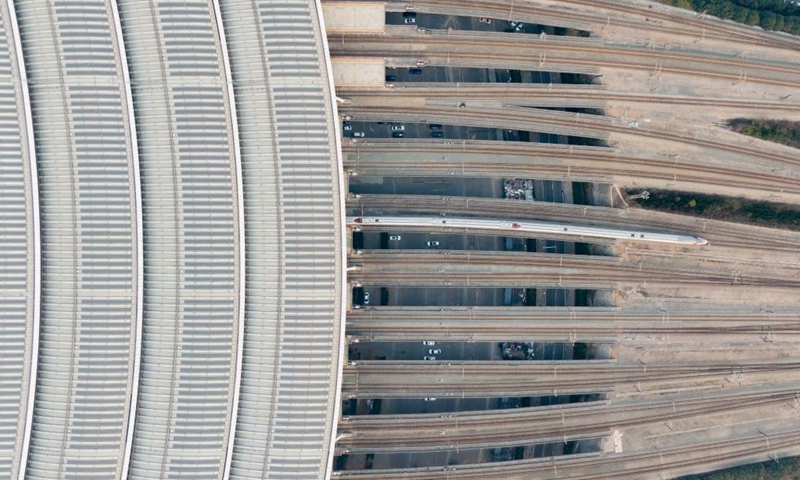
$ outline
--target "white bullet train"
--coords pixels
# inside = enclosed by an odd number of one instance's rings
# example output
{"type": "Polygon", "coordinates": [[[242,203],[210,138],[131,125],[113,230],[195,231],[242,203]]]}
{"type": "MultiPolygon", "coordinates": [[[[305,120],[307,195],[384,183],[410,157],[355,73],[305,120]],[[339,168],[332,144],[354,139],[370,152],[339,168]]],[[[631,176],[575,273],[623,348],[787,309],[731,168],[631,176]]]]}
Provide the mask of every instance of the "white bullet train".
{"type": "Polygon", "coordinates": [[[389,227],[415,227],[436,225],[437,226],[459,228],[477,228],[485,230],[512,230],[537,234],[556,234],[562,236],[573,236],[583,239],[597,238],[683,245],[703,246],[708,244],[707,240],[695,236],[654,233],[630,230],[614,229],[539,222],[515,222],[503,220],[491,220],[450,217],[424,217],[420,216],[394,217],[383,216],[379,217],[368,217],[347,217],[347,224],[351,226],[368,225],[381,225],[389,227]]]}

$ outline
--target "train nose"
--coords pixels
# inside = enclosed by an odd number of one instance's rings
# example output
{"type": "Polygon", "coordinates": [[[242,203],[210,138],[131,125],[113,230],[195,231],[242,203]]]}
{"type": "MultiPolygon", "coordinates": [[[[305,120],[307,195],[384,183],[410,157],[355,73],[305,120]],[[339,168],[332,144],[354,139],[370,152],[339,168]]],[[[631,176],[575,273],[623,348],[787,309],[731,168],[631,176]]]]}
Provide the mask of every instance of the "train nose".
{"type": "Polygon", "coordinates": [[[708,244],[708,241],[705,239],[697,237],[695,237],[695,245],[700,246],[704,246],[708,244]]]}

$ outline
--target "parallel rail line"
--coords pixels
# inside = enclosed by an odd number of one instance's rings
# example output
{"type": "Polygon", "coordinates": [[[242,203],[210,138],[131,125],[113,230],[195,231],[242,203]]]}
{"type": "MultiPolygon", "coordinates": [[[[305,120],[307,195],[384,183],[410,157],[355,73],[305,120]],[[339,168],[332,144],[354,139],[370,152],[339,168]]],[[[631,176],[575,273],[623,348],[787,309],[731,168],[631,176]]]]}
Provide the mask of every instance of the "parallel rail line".
{"type": "Polygon", "coordinates": [[[616,339],[622,335],[751,335],[800,334],[800,322],[733,325],[682,325],[678,322],[668,326],[656,324],[650,325],[593,325],[580,322],[565,325],[517,324],[501,325],[478,322],[463,325],[435,324],[424,326],[415,326],[406,322],[392,325],[354,320],[354,325],[348,325],[347,335],[356,338],[373,341],[403,341],[429,339],[451,341],[497,341],[531,339],[539,340],[557,338],[567,341],[580,341],[588,339],[603,340],[616,339]]]}
{"type": "Polygon", "coordinates": [[[651,158],[626,156],[622,154],[601,152],[583,152],[564,148],[560,151],[539,149],[535,143],[508,144],[512,142],[494,142],[498,145],[479,145],[465,141],[440,141],[410,142],[400,147],[397,143],[372,141],[346,146],[344,167],[354,172],[387,176],[424,176],[438,174],[452,176],[489,176],[493,178],[527,175],[549,175],[555,178],[564,178],[609,181],[619,176],[676,182],[687,182],[731,186],[782,193],[800,190],[800,178],[772,173],[756,172],[734,167],[707,165],[696,162],[690,163],[651,158]],[[380,162],[380,153],[421,155],[428,152],[435,161],[409,160],[407,156],[380,162]],[[449,160],[447,154],[464,154],[485,155],[480,163],[449,160]],[[518,163],[496,161],[497,155],[508,155],[519,156],[518,163]],[[568,160],[592,162],[592,166],[568,165],[568,160]],[[543,163],[555,160],[563,164],[543,163]],[[530,162],[531,157],[537,158],[537,162],[530,162]]]}
{"type": "Polygon", "coordinates": [[[795,288],[800,287],[800,280],[744,277],[738,277],[729,273],[694,273],[660,272],[655,269],[638,273],[635,268],[603,268],[595,267],[578,270],[574,272],[535,272],[529,273],[505,271],[465,271],[452,268],[442,271],[423,268],[426,264],[405,264],[405,269],[399,264],[394,270],[358,271],[350,277],[364,285],[375,286],[408,287],[413,286],[467,288],[513,287],[518,288],[539,287],[600,290],[616,289],[620,285],[628,285],[634,283],[646,283],[654,285],[720,285],[795,288]]]}
{"type": "Polygon", "coordinates": [[[514,410],[512,415],[504,415],[502,411],[470,416],[456,414],[445,418],[417,418],[413,415],[395,419],[374,419],[367,417],[347,417],[340,423],[339,432],[345,436],[336,446],[350,453],[408,452],[464,448],[556,442],[572,438],[586,438],[594,433],[619,428],[756,407],[797,400],[799,392],[791,390],[782,392],[760,392],[721,396],[713,398],[698,398],[619,405],[602,405],[585,408],[564,408],[543,410],[533,407],[524,412],[514,410]]]}
{"type": "MultiPolygon", "coordinates": [[[[777,34],[757,31],[753,28],[731,23],[727,24],[722,21],[705,21],[703,17],[681,16],[670,14],[668,10],[661,12],[656,9],[647,9],[613,0],[561,0],[567,3],[593,8],[600,8],[628,14],[643,15],[649,18],[697,26],[703,31],[711,31],[729,34],[730,39],[737,41],[742,38],[742,41],[787,48],[800,49],[800,42],[790,36],[782,37],[777,34]]],[[[635,22],[631,22],[627,25],[636,28],[641,28],[642,25],[635,22]]],[[[466,4],[477,3],[482,3],[477,0],[466,0],[466,4]]],[[[579,14],[586,11],[586,7],[574,13],[579,14]]],[[[673,30],[674,26],[665,27],[665,31],[673,30]]],[[[492,2],[499,7],[503,2],[492,2]]],[[[572,15],[574,11],[571,11],[565,14],[572,15]]],[[[446,0],[434,0],[437,2],[446,0]]]]}
{"type": "Polygon", "coordinates": [[[382,306],[350,313],[349,317],[355,320],[371,320],[377,322],[402,322],[408,319],[435,322],[447,319],[455,321],[473,321],[483,319],[490,322],[499,322],[505,320],[527,322],[567,322],[582,319],[588,321],[607,322],[611,321],[626,322],[658,321],[663,322],[677,321],[710,323],[731,321],[754,322],[789,321],[800,321],[800,312],[781,312],[763,311],[759,312],[723,311],[707,312],[652,310],[628,310],[615,307],[550,307],[531,310],[526,307],[401,307],[382,306]]]}
{"type": "Polygon", "coordinates": [[[548,133],[562,133],[553,129],[574,132],[569,134],[594,138],[604,138],[604,135],[598,135],[592,132],[598,132],[607,135],[611,133],[632,135],[673,141],[683,144],[689,144],[759,158],[774,160],[792,165],[800,165],[800,158],[793,155],[767,151],[763,149],[698,138],[673,132],[652,130],[643,128],[629,128],[613,124],[611,118],[576,114],[520,107],[501,109],[451,108],[442,107],[377,106],[348,106],[341,109],[357,119],[361,117],[367,120],[384,118],[410,120],[425,119],[430,123],[445,123],[495,126],[499,128],[509,128],[517,126],[535,131],[542,127],[548,128],[548,133]],[[576,131],[584,128],[584,132],[576,131]],[[513,117],[508,115],[513,112],[513,117]]]}
{"type": "Polygon", "coordinates": [[[542,480],[565,478],[580,480],[623,479],[644,474],[678,470],[701,465],[714,464],[723,464],[728,461],[759,458],[773,452],[800,446],[800,430],[790,430],[717,441],[706,442],[673,448],[626,454],[593,455],[589,454],[566,456],[547,459],[535,459],[489,464],[460,465],[445,469],[441,467],[412,468],[388,470],[368,470],[335,472],[339,478],[357,480],[459,480],[484,479],[490,476],[500,476],[512,480],[529,479],[533,475],[542,480]]]}
{"type": "MultiPolygon", "coordinates": [[[[582,8],[568,10],[524,3],[512,5],[505,1],[489,0],[414,0],[410,2],[388,2],[387,11],[405,11],[406,5],[412,5],[415,11],[480,17],[501,18],[588,30],[597,27],[616,26],[648,30],[681,35],[771,47],[800,50],[800,42],[787,35],[759,31],[747,26],[727,23],[695,14],[678,15],[669,11],[661,12],[655,9],[645,9],[634,5],[608,1],[599,2],[576,0],[566,0],[562,3],[578,5],[582,8]],[[652,22],[644,23],[638,19],[628,19],[632,15],[665,22],[661,24],[652,22]],[[608,12],[599,13],[598,8],[621,14],[626,16],[611,16],[608,12]]],[[[326,3],[334,3],[338,0],[326,0],[326,3]]]]}
{"type": "Polygon", "coordinates": [[[638,29],[645,29],[669,33],[677,33],[688,36],[732,41],[778,48],[800,49],[800,42],[790,38],[782,38],[778,35],[761,32],[745,26],[728,25],[721,21],[714,21],[687,15],[677,15],[652,9],[646,9],[618,2],[604,1],[600,2],[576,0],[567,0],[563,2],[579,5],[584,8],[568,10],[562,10],[529,4],[511,5],[503,1],[481,0],[414,0],[413,4],[416,9],[421,7],[429,10],[464,15],[497,17],[501,14],[511,19],[525,19],[543,24],[538,19],[559,20],[566,26],[573,26],[584,29],[588,26],[619,26],[638,29]],[[662,21],[664,25],[656,23],[644,23],[640,20],[631,20],[621,17],[592,13],[597,9],[603,9],[628,15],[642,16],[650,19],[662,21]]]}
{"type": "Polygon", "coordinates": [[[504,51],[526,51],[532,48],[540,50],[549,49],[553,51],[597,55],[606,54],[628,56],[637,56],[649,59],[664,60],[674,60],[684,64],[688,62],[702,62],[705,66],[714,65],[739,68],[757,68],[762,71],[770,71],[778,73],[797,75],[800,65],[786,65],[782,62],[723,57],[712,54],[681,51],[647,49],[643,46],[629,46],[576,37],[549,37],[545,40],[531,35],[500,34],[492,32],[444,31],[433,30],[418,34],[396,34],[386,35],[364,34],[347,34],[338,38],[345,43],[349,39],[366,40],[373,45],[389,44],[393,45],[405,41],[409,44],[437,45],[497,48],[504,51]]]}
{"type": "Polygon", "coordinates": [[[800,71],[800,66],[788,66],[767,62],[759,62],[684,53],[670,53],[639,48],[625,48],[611,44],[597,45],[593,42],[563,37],[546,40],[523,38],[517,35],[480,35],[476,33],[428,31],[418,35],[379,35],[351,34],[335,35],[330,40],[332,54],[425,59],[436,63],[451,64],[453,59],[482,60],[485,64],[505,58],[496,56],[500,51],[518,61],[527,61],[535,65],[556,64],[641,70],[711,77],[733,80],[740,82],[745,79],[762,83],[796,88],[800,71]],[[396,48],[407,43],[417,46],[441,48],[412,50],[396,48]],[[494,52],[495,58],[488,61],[486,57],[489,52],[494,52]],[[570,53],[586,55],[581,57],[565,55],[570,53]]]}
{"type": "Polygon", "coordinates": [[[800,391],[795,388],[790,389],[728,393],[722,395],[700,396],[693,396],[686,398],[662,399],[640,399],[615,403],[607,401],[602,401],[571,403],[546,406],[535,406],[513,409],[478,411],[459,411],[450,413],[402,414],[386,414],[378,417],[371,415],[354,415],[342,417],[339,430],[343,433],[358,433],[353,438],[370,434],[382,434],[389,430],[408,430],[449,427],[455,429],[464,430],[481,427],[494,428],[499,423],[508,423],[527,428],[539,428],[547,426],[545,422],[562,422],[567,419],[574,420],[593,417],[598,415],[609,416],[615,413],[635,413],[665,410],[674,410],[713,405],[729,405],[736,400],[765,400],[769,399],[792,400],[800,398],[800,391]]]}
{"type": "Polygon", "coordinates": [[[361,98],[386,97],[398,98],[419,97],[430,99],[448,99],[493,100],[498,99],[506,101],[514,99],[531,101],[543,98],[561,100],[635,102],[671,105],[708,106],[721,107],[796,111],[800,110],[800,103],[746,100],[742,99],[695,97],[668,95],[634,94],[622,92],[613,92],[603,89],[571,89],[572,85],[557,84],[550,86],[531,84],[462,84],[454,87],[452,83],[405,83],[395,88],[384,88],[345,86],[337,90],[337,94],[357,103],[361,98]]]}
{"type": "Polygon", "coordinates": [[[595,393],[625,385],[637,385],[638,389],[643,384],[679,380],[705,380],[711,377],[768,374],[779,372],[797,372],[800,362],[788,362],[724,364],[718,363],[687,365],[619,365],[594,361],[531,361],[479,362],[367,361],[345,366],[342,390],[346,398],[418,398],[422,396],[525,396],[548,395],[555,392],[559,395],[595,393]]]}

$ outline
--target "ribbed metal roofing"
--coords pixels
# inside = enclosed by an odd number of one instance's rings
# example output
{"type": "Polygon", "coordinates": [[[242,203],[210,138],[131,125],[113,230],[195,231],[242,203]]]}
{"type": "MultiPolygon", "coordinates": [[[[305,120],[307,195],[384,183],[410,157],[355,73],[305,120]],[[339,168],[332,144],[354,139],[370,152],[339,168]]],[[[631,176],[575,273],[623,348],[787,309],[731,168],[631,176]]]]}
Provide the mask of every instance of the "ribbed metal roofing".
{"type": "Polygon", "coordinates": [[[341,206],[339,168],[330,152],[336,151],[336,124],[331,113],[332,95],[325,58],[321,54],[323,37],[316,5],[306,0],[282,1],[221,0],[221,6],[227,37],[238,109],[244,178],[247,243],[247,284],[246,339],[238,424],[231,475],[235,479],[320,479],[326,475],[334,412],[339,347],[342,283],[341,231],[336,219],[341,206]]]}
{"type": "Polygon", "coordinates": [[[25,69],[21,62],[21,47],[13,9],[5,1],[0,6],[0,113],[0,206],[0,313],[0,478],[16,478],[19,474],[23,453],[27,448],[33,411],[32,380],[35,376],[39,327],[40,275],[39,215],[36,167],[25,69]]]}
{"type": "Polygon", "coordinates": [[[224,469],[235,406],[234,395],[240,338],[243,253],[238,159],[233,102],[226,87],[226,66],[212,2],[122,0],[118,1],[133,85],[133,99],[139,121],[140,161],[142,175],[146,283],[141,384],[138,416],[130,474],[131,479],[160,478],[220,478],[224,469]]]}
{"type": "Polygon", "coordinates": [[[133,479],[322,478],[330,474],[343,330],[343,233],[341,167],[333,91],[318,3],[311,0],[7,0],[0,7],[0,319],[0,478],[61,479],[133,479]]]}
{"type": "Polygon", "coordinates": [[[133,373],[138,316],[137,301],[142,284],[138,269],[141,246],[138,242],[138,216],[135,185],[135,139],[132,133],[133,112],[128,109],[113,13],[108,3],[101,0],[67,1],[19,0],[16,7],[28,76],[37,155],[41,221],[42,266],[41,329],[35,403],[26,478],[108,478],[121,475],[134,383],[133,373]]]}

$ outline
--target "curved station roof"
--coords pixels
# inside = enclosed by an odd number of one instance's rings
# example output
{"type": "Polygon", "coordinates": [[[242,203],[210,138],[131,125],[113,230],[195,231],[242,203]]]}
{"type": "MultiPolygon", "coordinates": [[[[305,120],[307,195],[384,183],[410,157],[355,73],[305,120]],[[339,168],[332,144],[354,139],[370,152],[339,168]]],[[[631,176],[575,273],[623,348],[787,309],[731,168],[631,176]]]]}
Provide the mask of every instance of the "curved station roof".
{"type": "Polygon", "coordinates": [[[0,317],[0,479],[130,478],[209,479],[318,479],[330,473],[343,337],[343,233],[341,160],[333,87],[319,5],[313,0],[258,1],[242,0],[6,0],[0,6],[0,317]]]}

